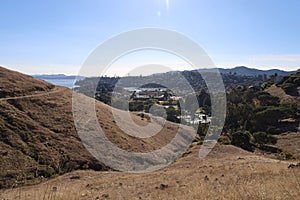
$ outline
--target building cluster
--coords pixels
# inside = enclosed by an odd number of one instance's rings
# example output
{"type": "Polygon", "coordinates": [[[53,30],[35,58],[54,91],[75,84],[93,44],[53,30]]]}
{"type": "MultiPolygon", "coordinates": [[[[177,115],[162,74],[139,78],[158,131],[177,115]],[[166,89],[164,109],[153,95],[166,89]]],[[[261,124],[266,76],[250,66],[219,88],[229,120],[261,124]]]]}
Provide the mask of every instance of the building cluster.
{"type": "Polygon", "coordinates": [[[194,114],[188,114],[181,116],[178,117],[181,119],[182,119],[189,124],[201,124],[199,123],[203,124],[210,123],[211,121],[211,117],[205,114],[201,113],[196,113],[194,114]]]}
{"type": "Polygon", "coordinates": [[[167,88],[138,88],[133,92],[132,99],[135,100],[145,100],[154,99],[160,101],[164,101],[168,100],[168,99],[170,95],[167,88]]]}

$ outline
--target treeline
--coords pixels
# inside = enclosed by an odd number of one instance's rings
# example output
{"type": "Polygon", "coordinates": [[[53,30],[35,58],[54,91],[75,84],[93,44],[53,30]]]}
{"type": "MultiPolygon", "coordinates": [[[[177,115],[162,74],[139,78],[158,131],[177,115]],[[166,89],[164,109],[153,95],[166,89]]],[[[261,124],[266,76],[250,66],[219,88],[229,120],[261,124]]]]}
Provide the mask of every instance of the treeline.
{"type": "MultiPolygon", "coordinates": [[[[148,76],[139,76],[117,77],[96,77],[86,78],[82,80],[77,81],[76,83],[79,87],[75,88],[76,91],[87,95],[93,97],[95,96],[95,93],[106,95],[111,92],[115,85],[117,85],[124,88],[129,87],[139,87],[147,83],[153,83],[160,84],[167,87],[173,87],[168,89],[170,89],[178,95],[184,94],[183,90],[186,88],[181,84],[185,81],[177,81],[180,80],[185,79],[193,89],[195,92],[199,92],[203,89],[207,89],[206,83],[199,72],[195,71],[184,71],[180,72],[170,72],[159,74],[155,74],[148,76]]],[[[226,90],[228,91],[239,86],[245,86],[258,85],[267,79],[267,75],[249,76],[240,75],[233,73],[226,74],[221,74],[226,90]]],[[[212,72],[204,72],[207,73],[214,73],[212,72]]]]}

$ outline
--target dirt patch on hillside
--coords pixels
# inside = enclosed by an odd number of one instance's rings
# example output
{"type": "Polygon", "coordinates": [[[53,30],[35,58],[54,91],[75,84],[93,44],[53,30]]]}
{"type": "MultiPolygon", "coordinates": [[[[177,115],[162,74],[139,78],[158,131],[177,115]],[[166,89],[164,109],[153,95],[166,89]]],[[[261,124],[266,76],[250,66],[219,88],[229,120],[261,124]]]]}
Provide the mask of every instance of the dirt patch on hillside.
{"type": "Polygon", "coordinates": [[[286,94],[284,90],[282,88],[278,87],[274,84],[272,86],[266,89],[266,92],[270,93],[273,96],[275,96],[279,98],[281,103],[288,103],[300,101],[300,98],[298,97],[293,96],[286,94]]]}

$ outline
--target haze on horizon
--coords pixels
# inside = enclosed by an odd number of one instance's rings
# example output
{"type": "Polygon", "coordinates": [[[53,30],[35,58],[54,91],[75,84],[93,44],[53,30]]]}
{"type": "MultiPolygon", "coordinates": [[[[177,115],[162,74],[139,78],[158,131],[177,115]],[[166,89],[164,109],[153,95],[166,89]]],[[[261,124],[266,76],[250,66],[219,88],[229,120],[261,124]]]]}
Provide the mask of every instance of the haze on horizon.
{"type": "MultiPolygon", "coordinates": [[[[12,69],[29,74],[77,74],[80,67],[93,49],[106,40],[122,32],[145,27],[153,27],[164,28],[177,31],[191,38],[204,48],[217,67],[228,68],[239,66],[261,69],[269,69],[296,70],[300,68],[299,36],[300,32],[300,2],[296,0],[289,0],[284,2],[267,0],[240,1],[236,0],[222,1],[214,0],[210,1],[186,0],[127,0],[97,1],[91,0],[74,2],[70,0],[64,1],[51,1],[43,2],[31,0],[25,2],[19,1],[1,1],[0,28],[0,65],[12,69]]],[[[114,71],[109,75],[126,73],[136,66],[148,64],[164,64],[180,70],[188,69],[188,65],[176,57],[160,53],[144,52],[116,61],[114,71]]]]}

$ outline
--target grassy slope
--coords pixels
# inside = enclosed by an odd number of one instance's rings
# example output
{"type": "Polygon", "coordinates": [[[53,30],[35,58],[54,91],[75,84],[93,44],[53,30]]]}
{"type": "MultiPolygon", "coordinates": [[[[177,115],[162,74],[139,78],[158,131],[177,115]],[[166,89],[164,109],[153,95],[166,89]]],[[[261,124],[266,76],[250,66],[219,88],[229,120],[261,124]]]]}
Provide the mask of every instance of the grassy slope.
{"type": "MultiPolygon", "coordinates": [[[[75,128],[72,111],[72,91],[66,88],[62,87],[53,86],[37,79],[12,71],[0,67],[0,74],[6,74],[1,80],[4,85],[1,85],[3,93],[8,94],[14,98],[10,99],[7,95],[0,100],[0,187],[8,187],[17,186],[25,184],[33,184],[39,182],[45,178],[52,177],[77,169],[84,169],[105,170],[107,168],[92,157],[82,144],[75,128]],[[9,92],[12,90],[10,86],[12,77],[22,81],[12,84],[19,89],[17,94],[9,92]],[[36,93],[32,91],[32,86],[44,88],[36,93]]],[[[96,106],[98,119],[108,138],[118,146],[129,151],[144,152],[153,150],[165,145],[173,138],[177,125],[169,123],[157,136],[150,139],[138,140],[124,133],[117,127],[112,115],[110,107],[97,101],[96,106]]],[[[133,118],[137,123],[146,125],[148,121],[134,114],[133,118]]]]}
{"type": "Polygon", "coordinates": [[[214,149],[205,159],[201,160],[197,157],[198,155],[199,146],[195,146],[191,148],[191,153],[164,169],[155,172],[142,174],[134,174],[114,172],[76,171],[45,182],[39,185],[8,190],[3,191],[2,198],[9,199],[188,199],[292,199],[299,199],[300,195],[299,180],[300,168],[288,169],[288,162],[261,157],[232,146],[225,146],[217,145],[214,149]],[[79,178],[74,180],[75,177],[79,178]]]}

